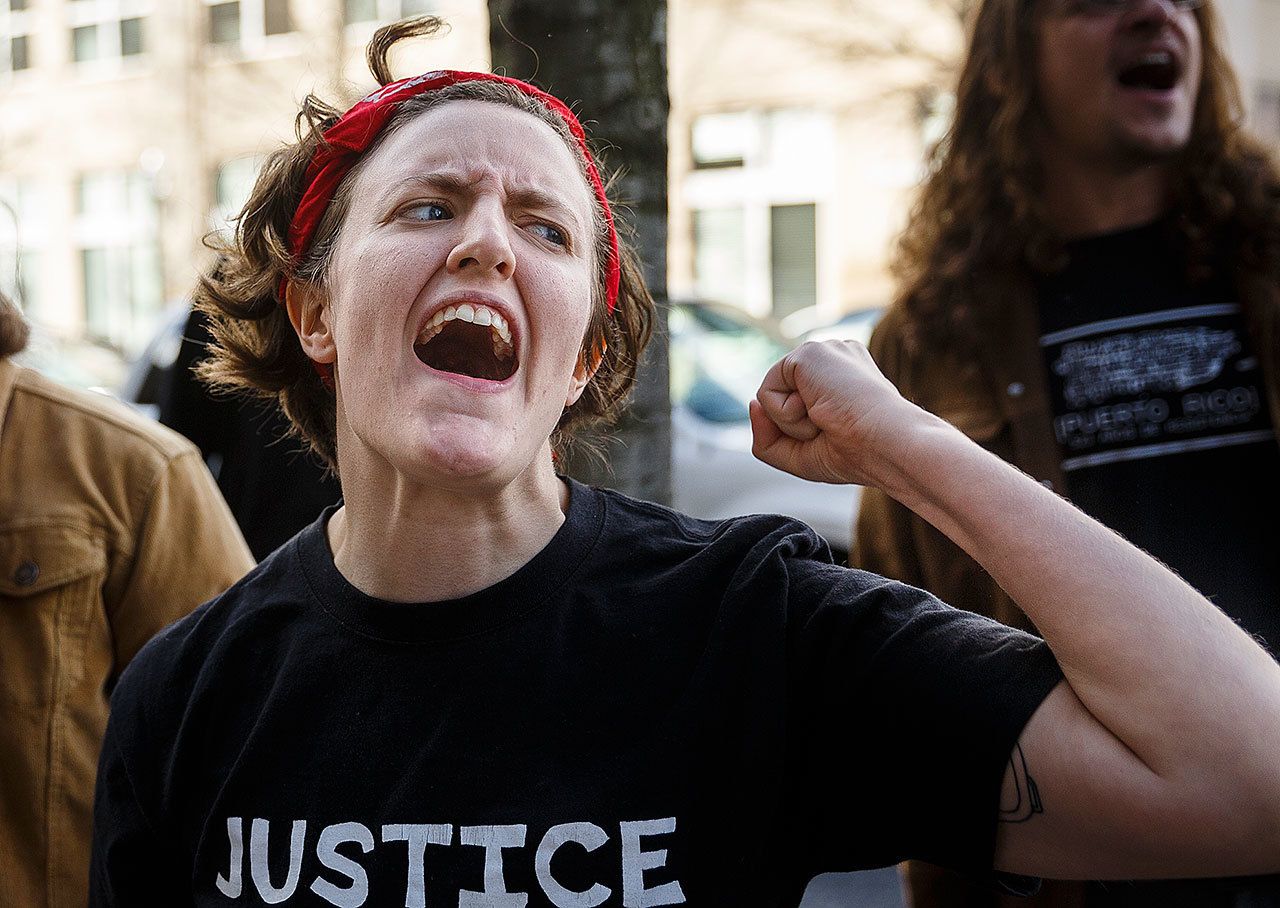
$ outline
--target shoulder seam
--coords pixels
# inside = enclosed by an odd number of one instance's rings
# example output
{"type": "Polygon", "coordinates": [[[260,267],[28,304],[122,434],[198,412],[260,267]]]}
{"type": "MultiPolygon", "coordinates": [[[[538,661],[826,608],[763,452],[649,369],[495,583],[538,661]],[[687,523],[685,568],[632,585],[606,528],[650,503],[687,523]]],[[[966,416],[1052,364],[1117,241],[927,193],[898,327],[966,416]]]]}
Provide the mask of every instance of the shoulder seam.
{"type": "MultiPolygon", "coordinates": [[[[90,419],[108,424],[143,442],[167,461],[172,461],[192,451],[199,451],[189,441],[175,434],[173,438],[159,438],[150,430],[157,429],[168,430],[158,423],[151,425],[146,423],[135,424],[108,410],[91,408],[75,394],[61,395],[44,386],[44,380],[31,381],[29,369],[26,375],[20,374],[14,389],[14,393],[28,393],[52,404],[69,408],[90,419]]],[[[104,397],[113,405],[128,406],[122,402],[112,397],[104,397]]],[[[139,420],[146,420],[145,416],[137,414],[139,420]]]]}

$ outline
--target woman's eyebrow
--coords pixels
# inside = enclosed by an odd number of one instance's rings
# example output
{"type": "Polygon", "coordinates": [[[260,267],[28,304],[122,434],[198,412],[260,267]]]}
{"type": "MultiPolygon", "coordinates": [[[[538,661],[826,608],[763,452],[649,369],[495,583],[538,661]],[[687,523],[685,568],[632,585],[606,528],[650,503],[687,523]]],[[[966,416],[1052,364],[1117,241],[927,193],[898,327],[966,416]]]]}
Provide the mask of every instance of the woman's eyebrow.
{"type": "Polygon", "coordinates": [[[570,207],[560,200],[557,196],[535,187],[519,187],[511,190],[508,194],[509,203],[519,208],[552,212],[571,221],[571,225],[576,229],[581,229],[582,225],[579,217],[570,207]]]}
{"type": "MultiPolygon", "coordinates": [[[[385,197],[387,201],[393,200],[404,193],[406,189],[418,188],[431,190],[450,195],[459,195],[469,193],[484,178],[469,178],[457,172],[438,171],[424,174],[417,174],[395,182],[389,187],[385,197]]],[[[582,226],[581,220],[574,210],[555,195],[535,186],[519,186],[507,191],[507,204],[520,208],[553,212],[569,220],[574,228],[580,230],[582,226]]]]}
{"type": "Polygon", "coordinates": [[[478,181],[465,179],[461,174],[443,171],[409,176],[390,184],[384,196],[385,201],[394,200],[410,189],[425,189],[453,195],[464,193],[478,181]]]}

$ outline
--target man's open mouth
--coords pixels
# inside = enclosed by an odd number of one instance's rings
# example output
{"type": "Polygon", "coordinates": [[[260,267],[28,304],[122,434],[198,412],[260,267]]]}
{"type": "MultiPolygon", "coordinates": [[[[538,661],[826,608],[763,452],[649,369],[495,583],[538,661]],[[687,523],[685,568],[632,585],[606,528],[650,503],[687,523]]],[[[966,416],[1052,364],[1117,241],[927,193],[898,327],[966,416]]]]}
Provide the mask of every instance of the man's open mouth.
{"type": "Polygon", "coordinates": [[[1140,59],[1120,70],[1117,79],[1123,87],[1161,91],[1167,91],[1176,85],[1181,74],[1181,68],[1175,56],[1167,50],[1144,54],[1140,59]]]}
{"type": "Polygon", "coordinates": [[[458,306],[449,306],[436,312],[423,327],[414,344],[414,353],[420,361],[436,370],[500,383],[514,375],[518,365],[512,333],[506,319],[498,312],[481,304],[463,304],[458,306]]]}

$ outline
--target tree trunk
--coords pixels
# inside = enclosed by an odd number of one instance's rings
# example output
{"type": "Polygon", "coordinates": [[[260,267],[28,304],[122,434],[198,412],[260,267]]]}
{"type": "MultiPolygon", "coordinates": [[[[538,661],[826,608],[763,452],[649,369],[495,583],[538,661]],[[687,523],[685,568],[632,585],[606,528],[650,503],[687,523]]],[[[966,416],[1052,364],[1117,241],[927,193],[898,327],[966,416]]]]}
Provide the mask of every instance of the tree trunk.
{"type": "Polygon", "coordinates": [[[624,236],[632,231],[649,286],[660,306],[659,324],[640,369],[638,385],[626,415],[604,440],[606,465],[587,455],[573,458],[565,470],[582,481],[612,487],[641,498],[669,504],[671,495],[670,416],[666,336],[667,140],[666,0],[556,0],[489,0],[490,40],[494,72],[533,81],[567,102],[584,123],[597,148],[608,150],[600,156],[603,173],[619,172],[610,195],[624,236]]]}

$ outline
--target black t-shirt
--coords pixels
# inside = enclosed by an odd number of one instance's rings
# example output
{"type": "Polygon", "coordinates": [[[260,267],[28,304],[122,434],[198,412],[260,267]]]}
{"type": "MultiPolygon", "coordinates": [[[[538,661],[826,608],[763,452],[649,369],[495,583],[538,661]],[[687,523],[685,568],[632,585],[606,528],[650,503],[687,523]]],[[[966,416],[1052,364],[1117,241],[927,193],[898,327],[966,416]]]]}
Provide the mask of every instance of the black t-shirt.
{"type": "Polygon", "coordinates": [[[461,600],[416,605],[382,602],[360,593],[337,571],[324,534],[326,514],[223,595],[158,635],[130,664],[116,691],[99,774],[92,867],[92,905],[523,905],[795,905],[816,873],[886,865],[910,855],[978,873],[990,873],[1001,777],[1026,720],[1062,675],[1043,641],[943,605],[922,591],[830,563],[826,545],[804,525],[777,516],[701,522],[624,496],[572,483],[567,520],[543,551],[509,578],[461,600]]]}
{"type": "Polygon", "coordinates": [[[1164,222],[1075,242],[1068,246],[1068,269],[1040,282],[1041,345],[1044,353],[1057,438],[1070,497],[1082,509],[1167,564],[1280,654],[1280,450],[1271,421],[1265,384],[1238,296],[1226,280],[1190,284],[1164,222]]]}

